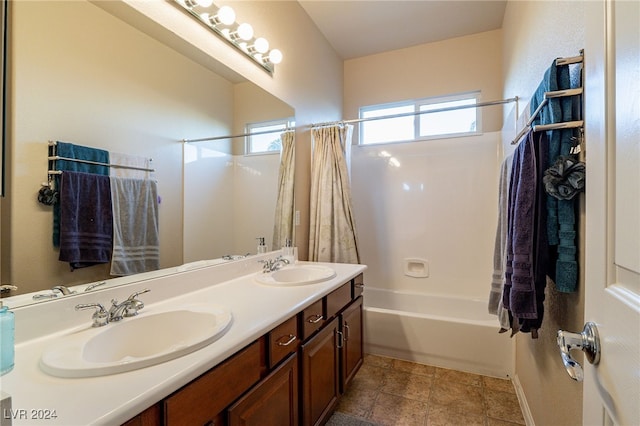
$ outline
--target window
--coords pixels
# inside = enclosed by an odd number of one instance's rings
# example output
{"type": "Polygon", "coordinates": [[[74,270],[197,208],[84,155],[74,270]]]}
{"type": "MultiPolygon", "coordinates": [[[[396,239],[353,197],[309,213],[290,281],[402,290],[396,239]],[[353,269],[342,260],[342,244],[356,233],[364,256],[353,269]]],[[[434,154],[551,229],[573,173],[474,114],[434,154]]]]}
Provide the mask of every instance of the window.
{"type": "Polygon", "coordinates": [[[360,145],[412,141],[416,140],[476,134],[480,132],[478,125],[480,117],[479,109],[474,107],[447,110],[445,109],[477,104],[480,93],[475,92],[458,95],[425,99],[364,107],[360,109],[360,118],[364,119],[388,116],[393,117],[369,120],[360,122],[360,145]],[[417,114],[417,112],[439,110],[446,110],[429,113],[417,114]]]}
{"type": "Polygon", "coordinates": [[[246,137],[246,154],[252,154],[277,153],[281,152],[281,143],[280,134],[290,127],[293,127],[295,123],[290,119],[283,119],[264,122],[247,124],[246,129],[246,133],[250,135],[246,137]]]}

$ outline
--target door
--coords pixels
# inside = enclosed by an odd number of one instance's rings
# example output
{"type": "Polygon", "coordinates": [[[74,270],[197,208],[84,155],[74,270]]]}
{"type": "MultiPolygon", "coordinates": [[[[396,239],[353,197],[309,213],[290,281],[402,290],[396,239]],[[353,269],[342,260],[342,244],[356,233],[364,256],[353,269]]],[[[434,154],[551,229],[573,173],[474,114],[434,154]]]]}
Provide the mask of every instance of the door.
{"type": "Polygon", "coordinates": [[[301,368],[302,372],[300,385],[302,389],[302,425],[309,426],[323,424],[337,403],[339,396],[339,367],[338,346],[336,341],[338,333],[338,318],[334,318],[329,324],[302,346],[301,355],[301,368]]]}
{"type": "Polygon", "coordinates": [[[363,298],[359,296],[341,315],[341,331],[343,332],[344,340],[343,347],[341,351],[341,393],[345,392],[348,385],[359,369],[363,362],[363,298]]]}
{"type": "Polygon", "coordinates": [[[640,272],[640,29],[640,2],[603,0],[587,3],[585,58],[586,191],[585,320],[597,324],[601,346],[600,362],[596,365],[586,363],[583,398],[583,424],[588,425],[616,424],[627,425],[640,425],[640,272]]]}
{"type": "Polygon", "coordinates": [[[230,407],[228,419],[230,426],[293,426],[299,424],[298,411],[298,358],[293,354],[262,381],[230,407]]]}

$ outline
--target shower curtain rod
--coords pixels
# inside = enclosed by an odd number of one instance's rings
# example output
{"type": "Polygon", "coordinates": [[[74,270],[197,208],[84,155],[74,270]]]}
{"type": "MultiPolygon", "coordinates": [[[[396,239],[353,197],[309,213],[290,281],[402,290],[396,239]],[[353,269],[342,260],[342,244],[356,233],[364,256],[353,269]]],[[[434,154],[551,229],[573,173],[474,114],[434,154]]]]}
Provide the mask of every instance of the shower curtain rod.
{"type": "Polygon", "coordinates": [[[331,122],[316,123],[309,126],[312,128],[334,125],[356,123],[378,120],[411,116],[433,113],[450,111],[463,109],[499,105],[518,101],[517,95],[516,97],[505,99],[472,104],[441,108],[430,110],[395,114],[373,117],[337,121],[331,122]]]}
{"type": "Polygon", "coordinates": [[[276,133],[282,133],[294,130],[288,127],[284,129],[274,130],[267,130],[258,132],[238,134],[236,135],[230,135],[210,137],[195,139],[182,139],[181,142],[186,143],[209,141],[227,139],[238,138],[258,135],[276,133]]]}

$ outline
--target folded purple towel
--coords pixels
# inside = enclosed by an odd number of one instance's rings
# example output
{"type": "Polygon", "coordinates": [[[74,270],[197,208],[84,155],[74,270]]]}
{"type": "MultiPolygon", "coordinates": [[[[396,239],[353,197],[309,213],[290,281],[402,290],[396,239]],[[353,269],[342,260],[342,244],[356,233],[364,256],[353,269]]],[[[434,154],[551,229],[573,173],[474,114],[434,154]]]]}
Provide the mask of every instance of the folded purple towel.
{"type": "Polygon", "coordinates": [[[64,171],[61,176],[60,183],[60,249],[59,260],[70,264],[72,270],[110,261],[113,243],[112,231],[113,226],[110,181],[109,176],[69,171],[64,171]]]}

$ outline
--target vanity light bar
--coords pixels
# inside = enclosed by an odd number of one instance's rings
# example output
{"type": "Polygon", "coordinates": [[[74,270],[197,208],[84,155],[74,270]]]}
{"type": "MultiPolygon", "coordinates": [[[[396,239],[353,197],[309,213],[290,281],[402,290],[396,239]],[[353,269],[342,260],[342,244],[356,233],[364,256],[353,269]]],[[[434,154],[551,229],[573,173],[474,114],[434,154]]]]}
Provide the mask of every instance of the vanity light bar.
{"type": "Polygon", "coordinates": [[[273,49],[269,50],[269,43],[264,37],[254,37],[253,27],[247,23],[238,24],[235,20],[236,16],[232,8],[228,6],[223,6],[216,9],[213,13],[208,10],[211,7],[217,7],[213,4],[213,0],[174,0],[174,3],[179,6],[217,35],[236,48],[245,55],[258,64],[271,74],[274,72],[274,66],[282,61],[283,56],[281,51],[277,49],[273,49]]]}

